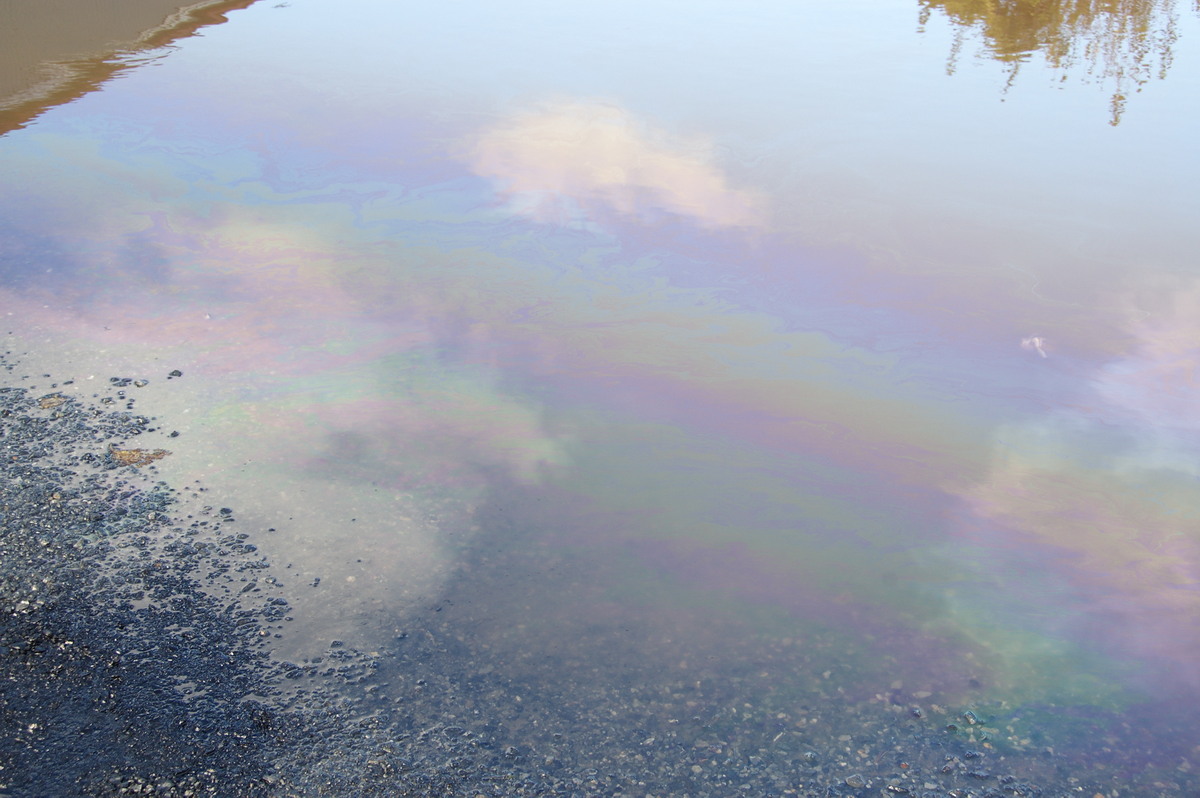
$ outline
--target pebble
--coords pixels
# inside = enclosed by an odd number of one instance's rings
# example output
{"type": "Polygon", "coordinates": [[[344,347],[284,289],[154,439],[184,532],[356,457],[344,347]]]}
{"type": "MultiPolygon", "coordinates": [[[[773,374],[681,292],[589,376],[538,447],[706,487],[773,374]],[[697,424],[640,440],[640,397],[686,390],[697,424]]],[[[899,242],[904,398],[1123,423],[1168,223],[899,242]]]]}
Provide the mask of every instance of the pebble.
{"type": "MultiPolygon", "coordinates": [[[[20,387],[0,387],[0,427],[5,455],[0,461],[0,547],[0,683],[0,710],[22,723],[0,726],[0,796],[166,795],[188,796],[585,795],[845,795],[877,785],[871,795],[1008,796],[1105,795],[1118,762],[1064,758],[1051,750],[981,752],[979,716],[923,691],[911,693],[924,703],[857,701],[838,690],[841,669],[806,663],[807,645],[759,643],[744,659],[784,673],[812,673],[812,692],[782,696],[756,681],[702,670],[697,652],[681,651],[670,661],[693,664],[679,675],[639,659],[636,648],[605,650],[587,635],[565,636],[524,663],[495,658],[471,637],[471,623],[521,623],[480,607],[480,618],[446,619],[450,612],[409,620],[377,657],[331,637],[320,659],[297,663],[272,661],[266,647],[291,611],[294,590],[316,587],[321,579],[277,580],[255,545],[257,529],[232,535],[234,507],[202,510],[144,472],[114,463],[104,453],[149,428],[151,419],[76,398],[47,409],[20,387]],[[619,662],[624,679],[599,678],[599,667],[619,662]]],[[[1198,777],[1171,769],[1173,795],[1200,795],[1198,777]]],[[[1148,774],[1142,784],[1122,785],[1121,795],[1163,794],[1148,774]]],[[[137,382],[114,376],[111,391],[137,382]]],[[[903,689],[890,675],[880,688],[903,689]]],[[[1128,745],[1131,759],[1147,749],[1128,745]]]]}

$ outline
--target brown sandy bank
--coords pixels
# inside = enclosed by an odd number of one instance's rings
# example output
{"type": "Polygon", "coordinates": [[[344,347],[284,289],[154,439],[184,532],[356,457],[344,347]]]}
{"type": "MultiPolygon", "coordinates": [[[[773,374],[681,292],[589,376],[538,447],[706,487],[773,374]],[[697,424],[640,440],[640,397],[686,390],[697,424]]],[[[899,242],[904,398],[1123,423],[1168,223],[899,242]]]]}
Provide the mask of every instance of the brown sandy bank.
{"type": "Polygon", "coordinates": [[[0,134],[23,126],[48,108],[82,96],[129,66],[118,56],[160,47],[195,33],[199,28],[225,21],[227,12],[247,7],[257,0],[210,0],[188,3],[177,0],[38,0],[34,2],[0,2],[0,134]]]}

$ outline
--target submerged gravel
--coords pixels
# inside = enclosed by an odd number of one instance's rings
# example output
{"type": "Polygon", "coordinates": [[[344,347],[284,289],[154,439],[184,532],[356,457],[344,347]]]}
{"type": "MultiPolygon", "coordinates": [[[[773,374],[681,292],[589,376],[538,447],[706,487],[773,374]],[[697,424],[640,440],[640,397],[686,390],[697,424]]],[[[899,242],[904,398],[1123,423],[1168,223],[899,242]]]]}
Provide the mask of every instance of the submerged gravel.
{"type": "MultiPolygon", "coordinates": [[[[171,454],[137,442],[155,424],[118,394],[136,378],[115,376],[103,393],[83,399],[49,378],[23,379],[11,360],[0,360],[0,464],[0,796],[149,795],[175,796],[341,795],[916,796],[959,797],[1200,795],[1200,785],[1188,768],[1144,766],[1160,739],[1107,727],[1110,718],[1095,718],[1096,738],[1065,754],[1033,725],[968,707],[933,707],[897,690],[853,702],[817,672],[802,695],[779,692],[757,672],[803,673],[808,661],[795,642],[762,639],[740,653],[746,671],[685,679],[639,661],[637,649],[579,636],[534,653],[516,669],[468,631],[495,620],[488,607],[444,612],[442,604],[407,622],[389,649],[368,654],[332,641],[325,656],[296,663],[273,660],[269,645],[290,616],[289,597],[254,544],[255,531],[236,529],[234,509],[209,506],[205,491],[156,482],[153,462],[171,454]],[[618,679],[603,664],[624,663],[618,679]]],[[[1184,731],[1179,751],[1156,759],[1175,763],[1195,743],[1184,731]]],[[[468,578],[486,578],[486,562],[468,578]]]]}
{"type": "Polygon", "coordinates": [[[121,457],[151,425],[149,418],[104,404],[10,386],[0,387],[0,580],[0,730],[0,783],[8,795],[176,794],[259,794],[272,751],[289,739],[268,699],[276,689],[265,641],[286,605],[230,599],[231,585],[268,567],[248,545],[216,524],[180,521],[178,493],[121,457]]]}

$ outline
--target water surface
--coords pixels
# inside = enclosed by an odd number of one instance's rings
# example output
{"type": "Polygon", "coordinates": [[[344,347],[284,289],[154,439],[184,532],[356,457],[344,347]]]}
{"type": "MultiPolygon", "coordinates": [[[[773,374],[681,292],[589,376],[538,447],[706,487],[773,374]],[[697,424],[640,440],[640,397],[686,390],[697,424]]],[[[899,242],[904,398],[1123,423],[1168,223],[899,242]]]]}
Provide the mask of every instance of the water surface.
{"type": "Polygon", "coordinates": [[[459,4],[415,13],[381,1],[258,3],[0,140],[3,305],[8,348],[31,352],[86,393],[89,380],[136,372],[151,380],[135,399],[163,419],[164,479],[203,483],[266,537],[261,548],[290,569],[297,617],[279,655],[310,656],[336,639],[377,650],[396,665],[389,700],[412,701],[418,673],[451,679],[474,712],[507,717],[514,739],[550,747],[582,769],[593,734],[636,753],[646,739],[682,734],[666,721],[704,720],[693,748],[775,738],[764,758],[796,763],[807,749],[860,761],[839,737],[865,729],[867,710],[965,738],[1032,771],[1046,749],[1065,752],[1070,767],[1114,788],[1188,778],[1200,727],[1166,708],[1194,700],[1200,679],[1197,357],[1200,329],[1194,99],[1200,88],[1194,9],[1163,2],[1037,21],[1026,31],[964,3],[892,2],[705,4],[459,4]]]}

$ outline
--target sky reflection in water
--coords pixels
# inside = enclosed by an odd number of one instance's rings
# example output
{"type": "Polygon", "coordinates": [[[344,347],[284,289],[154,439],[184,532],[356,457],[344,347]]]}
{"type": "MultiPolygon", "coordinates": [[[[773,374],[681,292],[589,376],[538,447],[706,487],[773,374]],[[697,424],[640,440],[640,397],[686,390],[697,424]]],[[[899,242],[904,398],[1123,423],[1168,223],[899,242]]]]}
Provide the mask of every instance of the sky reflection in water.
{"type": "Polygon", "coordinates": [[[796,637],[824,628],[865,651],[845,677],[848,688],[870,695],[887,678],[952,701],[981,679],[993,700],[1107,701],[1126,688],[1172,697],[1200,688],[1197,342],[1200,338],[1194,102],[1200,82],[1189,16],[1168,91],[1150,83],[1117,128],[1105,125],[1103,88],[1026,84],[1002,94],[1003,80],[972,62],[944,74],[948,29],[931,18],[920,35],[910,4],[756,5],[735,16],[667,3],[569,10],[548,4],[401,13],[388,3],[253,5],[167,57],[4,137],[2,296],[20,347],[61,353],[65,369],[187,371],[189,394],[156,396],[186,435],[161,470],[174,479],[201,477],[286,537],[278,546],[303,578],[333,574],[314,639],[380,611],[391,621],[428,605],[473,550],[522,546],[594,560],[597,583],[574,598],[548,573],[531,591],[566,627],[695,605],[680,633],[700,633],[704,617],[745,617],[746,633],[796,637]],[[525,503],[518,532],[496,519],[503,502],[525,503]]]}

